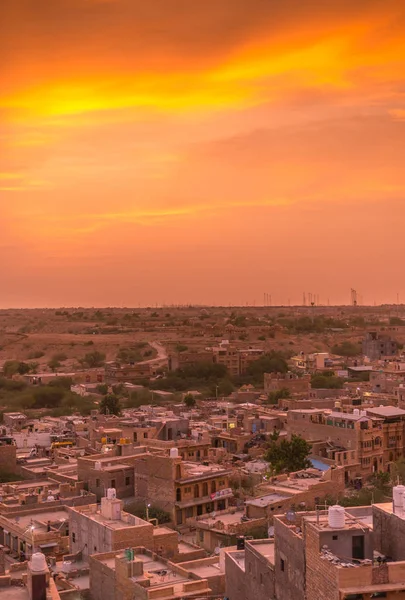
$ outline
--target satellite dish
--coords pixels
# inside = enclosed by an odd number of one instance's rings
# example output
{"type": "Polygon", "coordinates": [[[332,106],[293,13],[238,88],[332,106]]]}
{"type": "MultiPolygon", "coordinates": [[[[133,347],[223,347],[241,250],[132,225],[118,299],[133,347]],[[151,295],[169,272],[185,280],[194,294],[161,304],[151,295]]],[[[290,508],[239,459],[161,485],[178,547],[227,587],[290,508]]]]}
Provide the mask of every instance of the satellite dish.
{"type": "Polygon", "coordinates": [[[274,526],[269,526],[268,529],[268,536],[269,538],[273,538],[274,536],[274,526]]]}
{"type": "Polygon", "coordinates": [[[217,546],[214,551],[215,555],[219,555],[220,553],[220,548],[221,547],[217,546]]]}
{"type": "Polygon", "coordinates": [[[289,510],[286,514],[286,519],[290,522],[294,522],[296,518],[296,514],[295,511],[291,510],[289,510]]]}

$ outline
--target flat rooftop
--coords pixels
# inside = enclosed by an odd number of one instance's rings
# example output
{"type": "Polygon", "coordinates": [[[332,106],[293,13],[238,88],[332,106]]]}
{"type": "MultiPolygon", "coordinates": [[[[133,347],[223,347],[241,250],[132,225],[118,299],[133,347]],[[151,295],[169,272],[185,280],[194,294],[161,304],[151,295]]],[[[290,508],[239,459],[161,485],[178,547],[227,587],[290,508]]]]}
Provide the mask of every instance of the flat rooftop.
{"type": "Polygon", "coordinates": [[[264,507],[270,504],[276,503],[277,502],[286,500],[292,496],[287,495],[283,495],[278,493],[272,493],[253,500],[247,500],[245,504],[260,507],[264,507]]]}
{"type": "Polygon", "coordinates": [[[209,517],[202,519],[198,519],[198,523],[207,525],[211,528],[215,529],[215,526],[221,521],[225,526],[225,527],[230,525],[237,524],[241,523],[241,517],[244,516],[244,511],[239,511],[234,513],[225,513],[220,515],[216,517],[209,517]]]}
{"type": "MultiPolygon", "coordinates": [[[[76,512],[92,520],[104,525],[107,528],[116,530],[128,528],[132,528],[137,526],[148,525],[147,522],[140,518],[130,514],[123,511],[121,512],[121,518],[114,520],[110,520],[106,517],[102,515],[100,510],[94,511],[86,507],[84,510],[76,510],[76,512]],[[125,518],[122,518],[123,514],[125,518]]],[[[91,507],[96,506],[94,505],[90,505],[91,507]]]]}
{"type": "Polygon", "coordinates": [[[219,559],[218,562],[214,564],[208,564],[200,565],[195,567],[191,566],[186,567],[187,571],[195,575],[199,578],[203,579],[220,575],[221,573],[219,562],[219,559]]]}
{"type": "Polygon", "coordinates": [[[405,417],[405,410],[391,406],[381,406],[383,407],[369,408],[368,407],[367,412],[371,414],[376,415],[380,417],[400,417],[398,416],[405,417]]]}
{"type": "MultiPolygon", "coordinates": [[[[67,510],[61,509],[60,510],[52,511],[51,510],[38,513],[29,513],[19,516],[18,523],[19,527],[24,529],[30,527],[32,522],[34,526],[34,533],[36,531],[47,532],[47,523],[48,519],[52,523],[66,521],[69,519],[69,514],[67,510]]],[[[11,520],[15,520],[15,517],[7,517],[11,520]]],[[[39,508],[36,505],[35,508],[39,508]]]]}
{"type": "Polygon", "coordinates": [[[256,541],[246,542],[249,544],[258,552],[266,558],[270,563],[274,565],[275,549],[274,540],[259,540],[261,541],[256,541]]]}

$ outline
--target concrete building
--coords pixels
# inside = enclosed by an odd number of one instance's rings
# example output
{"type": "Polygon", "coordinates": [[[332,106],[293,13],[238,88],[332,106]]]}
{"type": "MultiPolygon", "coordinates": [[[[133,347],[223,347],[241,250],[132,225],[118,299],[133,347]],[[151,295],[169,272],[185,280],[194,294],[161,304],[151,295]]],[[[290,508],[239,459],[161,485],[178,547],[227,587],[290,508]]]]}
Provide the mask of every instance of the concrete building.
{"type": "Polygon", "coordinates": [[[274,557],[275,549],[273,540],[264,539],[258,540],[244,541],[240,549],[225,550],[226,595],[229,600],[273,600],[276,598],[275,593],[275,578],[274,557]]]}
{"type": "Polygon", "coordinates": [[[398,350],[397,343],[389,335],[380,334],[375,331],[367,332],[362,344],[362,349],[363,355],[367,357],[371,360],[377,360],[388,357],[395,356],[398,350]]]}
{"type": "Polygon", "coordinates": [[[209,586],[206,578],[202,578],[193,572],[160,557],[157,554],[140,547],[129,549],[125,552],[118,552],[103,553],[90,557],[90,587],[93,600],[179,600],[190,597],[199,598],[208,598],[212,591],[209,586]]]}
{"type": "Polygon", "coordinates": [[[146,455],[137,465],[135,471],[135,496],[143,502],[150,502],[169,513],[175,525],[180,526],[186,524],[187,520],[216,510],[225,510],[228,506],[229,499],[234,495],[229,487],[229,476],[232,472],[217,465],[206,465],[183,461],[178,455],[178,448],[173,448],[170,456],[146,455]]]}
{"type": "Polygon", "coordinates": [[[148,548],[153,548],[153,525],[133,515],[123,512],[121,499],[116,498],[115,490],[112,488],[107,490],[108,496],[102,497],[100,509],[97,504],[74,508],[69,508],[69,514],[70,526],[69,530],[70,548],[72,554],[81,553],[83,559],[87,559],[90,554],[109,552],[115,550],[119,550],[138,543],[148,548]]]}
{"type": "Polygon", "coordinates": [[[346,472],[346,481],[364,476],[368,476],[375,472],[386,470],[387,466],[384,462],[384,444],[383,427],[384,419],[371,416],[364,410],[354,409],[353,413],[346,413],[314,409],[288,410],[287,423],[287,433],[300,435],[313,444],[312,451],[314,455],[331,460],[331,464],[344,467],[346,472]]]}
{"type": "Polygon", "coordinates": [[[398,545],[392,544],[390,548],[394,553],[389,557],[382,554],[383,544],[400,535],[391,527],[397,524],[389,520],[389,505],[377,505],[373,510],[372,516],[370,507],[360,507],[345,510],[341,507],[329,507],[329,513],[293,513],[288,516],[275,517],[275,575],[277,600],[343,600],[369,600],[374,598],[405,599],[405,562],[401,562],[403,553],[398,545]],[[386,519],[384,532],[374,533],[382,524],[381,517],[386,519]],[[399,552],[395,553],[398,546],[399,552]]]}
{"type": "Polygon", "coordinates": [[[277,373],[264,373],[264,389],[265,393],[286,389],[292,394],[298,393],[301,394],[309,393],[310,387],[310,375],[304,375],[301,377],[290,372],[285,374],[277,373]]]}

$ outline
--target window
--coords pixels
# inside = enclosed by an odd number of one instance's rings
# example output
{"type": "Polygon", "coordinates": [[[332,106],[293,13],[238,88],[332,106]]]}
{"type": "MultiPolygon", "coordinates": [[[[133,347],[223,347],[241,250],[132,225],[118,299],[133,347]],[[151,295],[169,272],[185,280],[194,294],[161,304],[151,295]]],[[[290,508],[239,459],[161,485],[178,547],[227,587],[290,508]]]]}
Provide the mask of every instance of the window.
{"type": "Polygon", "coordinates": [[[76,541],[76,535],[73,531],[72,533],[72,542],[75,543],[76,541]]]}
{"type": "Polygon", "coordinates": [[[186,495],[187,494],[191,493],[191,487],[185,487],[184,491],[186,495]]]}
{"type": "Polygon", "coordinates": [[[264,574],[260,573],[260,584],[263,585],[264,585],[264,580],[263,575],[264,574]]]}
{"type": "Polygon", "coordinates": [[[284,559],[280,559],[280,568],[283,573],[285,570],[285,563],[284,559]]]}
{"type": "Polygon", "coordinates": [[[144,432],[143,435],[144,438],[148,438],[148,432],[144,432]]]}
{"type": "Polygon", "coordinates": [[[111,480],[111,484],[110,486],[111,488],[115,488],[116,486],[116,480],[114,479],[111,480]]]}
{"type": "Polygon", "coordinates": [[[193,516],[193,507],[188,507],[185,512],[185,517],[188,518],[192,518],[193,516]]]}
{"type": "Polygon", "coordinates": [[[194,498],[199,498],[199,487],[197,483],[194,487],[194,498]]]}
{"type": "Polygon", "coordinates": [[[130,485],[130,477],[126,477],[125,480],[125,485],[128,486],[130,485]]]}
{"type": "Polygon", "coordinates": [[[333,535],[332,538],[332,540],[336,541],[337,539],[338,541],[338,535],[333,535]]]}
{"type": "Polygon", "coordinates": [[[96,479],[95,485],[97,489],[98,488],[100,487],[100,479],[96,479]]]}
{"type": "Polygon", "coordinates": [[[94,552],[97,552],[97,548],[98,547],[94,546],[94,552]]]}

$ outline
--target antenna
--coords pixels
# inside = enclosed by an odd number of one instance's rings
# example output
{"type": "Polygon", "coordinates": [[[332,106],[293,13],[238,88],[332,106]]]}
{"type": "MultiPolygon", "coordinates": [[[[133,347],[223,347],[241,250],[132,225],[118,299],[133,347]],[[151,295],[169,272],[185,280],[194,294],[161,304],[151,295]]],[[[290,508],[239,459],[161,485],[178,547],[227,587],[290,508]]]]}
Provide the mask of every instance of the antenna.
{"type": "Polygon", "coordinates": [[[358,302],[357,297],[357,291],[355,289],[351,288],[351,305],[353,306],[357,306],[358,302]]]}

